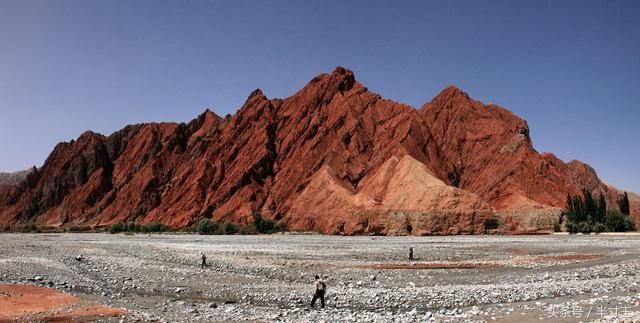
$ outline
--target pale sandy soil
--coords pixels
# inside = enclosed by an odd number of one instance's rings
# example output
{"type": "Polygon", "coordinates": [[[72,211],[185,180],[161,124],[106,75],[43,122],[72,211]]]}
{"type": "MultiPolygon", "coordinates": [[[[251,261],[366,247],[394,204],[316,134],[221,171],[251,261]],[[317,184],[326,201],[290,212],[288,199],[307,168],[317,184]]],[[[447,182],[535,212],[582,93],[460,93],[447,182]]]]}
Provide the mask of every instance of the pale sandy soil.
{"type": "Polygon", "coordinates": [[[587,322],[599,319],[614,321],[613,313],[595,313],[598,306],[619,310],[617,317],[621,319],[624,306],[626,319],[640,312],[640,237],[633,235],[570,236],[566,235],[532,236],[381,237],[349,237],[306,235],[239,236],[71,234],[0,234],[0,284],[25,284],[51,287],[77,297],[82,301],[128,311],[122,318],[101,318],[101,320],[190,322],[217,321],[289,321],[293,322],[336,321],[368,322],[479,321],[531,322],[543,320],[554,322],[587,322]],[[327,277],[327,309],[309,309],[313,277],[317,274],[327,277]],[[206,253],[210,267],[203,269],[199,266],[201,252],[206,253]],[[407,260],[409,246],[414,246],[416,261],[407,260]],[[74,260],[79,253],[85,257],[83,261],[74,260]]]}

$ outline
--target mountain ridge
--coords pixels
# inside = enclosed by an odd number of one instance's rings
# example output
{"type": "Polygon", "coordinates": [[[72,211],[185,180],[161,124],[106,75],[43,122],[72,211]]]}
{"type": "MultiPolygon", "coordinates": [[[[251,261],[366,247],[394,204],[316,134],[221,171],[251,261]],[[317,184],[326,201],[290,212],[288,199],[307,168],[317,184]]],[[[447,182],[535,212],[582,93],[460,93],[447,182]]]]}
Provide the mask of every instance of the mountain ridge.
{"type": "MultiPolygon", "coordinates": [[[[502,230],[551,230],[568,194],[578,194],[582,188],[604,193],[612,204],[619,191],[601,181],[591,167],[580,162],[565,163],[552,154],[540,154],[533,148],[527,123],[505,108],[474,100],[465,92],[451,84],[418,109],[386,99],[364,87],[347,68],[337,67],[333,72],[318,75],[297,92],[285,99],[268,99],[259,88],[252,92],[236,114],[223,118],[208,109],[188,123],[146,123],[128,126],[107,136],[87,131],[71,142],[58,144],[40,169],[29,179],[0,191],[0,225],[34,222],[55,226],[86,225],[101,226],[123,221],[162,222],[175,227],[186,227],[203,218],[249,224],[255,211],[288,225],[292,229],[337,234],[432,234],[485,233],[485,223],[497,221],[502,230]],[[342,202],[332,206],[313,196],[326,196],[342,202]],[[413,204],[401,199],[410,192],[419,192],[413,204]],[[389,184],[384,177],[403,183],[411,183],[409,188],[389,184]],[[411,180],[404,175],[411,168],[422,180],[411,180]],[[374,190],[373,182],[391,191],[384,193],[374,190]]],[[[633,197],[632,213],[638,222],[640,202],[633,197]]]]}

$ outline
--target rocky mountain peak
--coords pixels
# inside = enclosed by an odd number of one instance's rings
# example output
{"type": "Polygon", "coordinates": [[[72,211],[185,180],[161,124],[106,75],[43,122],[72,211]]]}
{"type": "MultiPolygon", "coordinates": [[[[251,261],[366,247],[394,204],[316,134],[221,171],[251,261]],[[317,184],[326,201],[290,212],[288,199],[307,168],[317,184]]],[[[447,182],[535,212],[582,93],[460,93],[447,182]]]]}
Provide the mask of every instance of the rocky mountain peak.
{"type": "MultiPolygon", "coordinates": [[[[75,141],[59,144],[34,177],[10,188],[0,189],[0,225],[35,222],[53,226],[86,225],[102,226],[123,221],[160,222],[179,228],[191,225],[203,218],[212,218],[219,222],[251,223],[255,211],[294,230],[342,234],[440,234],[485,233],[487,223],[500,223],[500,230],[552,229],[568,194],[579,194],[583,187],[608,192],[607,199],[615,199],[616,193],[600,180],[591,168],[575,162],[567,164],[549,154],[540,154],[532,147],[527,123],[507,109],[473,100],[467,93],[454,86],[447,87],[419,110],[382,98],[357,82],[352,71],[338,65],[333,72],[318,75],[295,94],[282,99],[268,99],[259,89],[252,92],[237,113],[223,119],[208,109],[189,123],[151,123],[128,126],[107,137],[88,131],[75,141]]],[[[640,219],[640,199],[630,193],[632,214],[640,219]]]]}

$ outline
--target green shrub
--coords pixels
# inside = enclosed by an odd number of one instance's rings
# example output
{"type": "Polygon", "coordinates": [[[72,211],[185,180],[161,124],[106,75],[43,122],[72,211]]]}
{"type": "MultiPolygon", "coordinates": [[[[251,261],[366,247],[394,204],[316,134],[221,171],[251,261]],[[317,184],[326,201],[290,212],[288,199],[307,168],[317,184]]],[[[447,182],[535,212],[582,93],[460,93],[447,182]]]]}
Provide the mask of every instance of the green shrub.
{"type": "Polygon", "coordinates": [[[219,228],[217,223],[209,219],[204,219],[200,220],[197,226],[197,232],[202,235],[209,235],[218,233],[219,228]]]}
{"type": "Polygon", "coordinates": [[[264,219],[262,216],[258,211],[254,211],[252,215],[253,219],[253,224],[258,232],[261,233],[268,233],[274,230],[274,222],[268,219],[264,219]]]}
{"type": "Polygon", "coordinates": [[[597,224],[593,225],[593,232],[597,233],[606,232],[607,230],[607,228],[605,224],[601,223],[595,223],[597,224]]]}
{"type": "Polygon", "coordinates": [[[237,226],[233,223],[228,221],[223,224],[223,230],[222,230],[224,234],[234,234],[238,232],[239,231],[237,226]]]}
{"type": "Polygon", "coordinates": [[[484,224],[484,230],[486,234],[489,231],[496,230],[499,228],[500,224],[497,218],[491,218],[485,220],[483,226],[484,224]]]}
{"type": "Polygon", "coordinates": [[[592,230],[591,225],[587,222],[579,222],[578,225],[578,231],[584,234],[587,234],[591,232],[592,230]]]}
{"type": "MultiPolygon", "coordinates": [[[[259,213],[254,213],[254,223],[249,225],[239,226],[232,222],[225,222],[222,226],[211,219],[205,218],[199,221],[196,225],[192,225],[183,229],[184,232],[196,232],[203,235],[222,234],[234,234],[239,233],[247,235],[261,233],[272,233],[284,231],[286,228],[282,225],[276,223],[272,220],[263,218],[259,213]]],[[[142,233],[165,232],[170,232],[174,230],[171,227],[161,223],[157,223],[137,224],[133,222],[123,222],[110,225],[104,229],[111,234],[122,233],[142,233]]],[[[91,229],[87,227],[78,227],[78,231],[85,231],[91,229]]],[[[70,230],[76,230],[73,226],[70,230]]]]}
{"type": "Polygon", "coordinates": [[[21,231],[24,233],[39,233],[40,231],[40,230],[35,223],[32,223],[28,225],[23,227],[21,231]]]}
{"type": "Polygon", "coordinates": [[[635,231],[635,225],[632,219],[627,215],[623,214],[616,210],[609,210],[605,218],[605,224],[609,231],[616,232],[635,231]]]}
{"type": "Polygon", "coordinates": [[[287,232],[287,226],[285,224],[279,223],[275,225],[275,232],[279,232],[284,233],[286,230],[287,232]]]}
{"type": "Polygon", "coordinates": [[[229,221],[225,222],[221,225],[207,218],[200,220],[195,230],[200,234],[234,234],[239,233],[245,235],[250,235],[260,233],[272,233],[286,230],[284,226],[277,224],[272,220],[261,218],[263,217],[257,212],[253,214],[253,224],[243,225],[238,225],[229,221]]]}
{"type": "Polygon", "coordinates": [[[155,222],[144,224],[137,224],[133,222],[126,222],[122,223],[118,223],[107,226],[107,231],[112,234],[124,232],[135,233],[149,233],[170,232],[174,230],[171,227],[164,224],[155,222]]]}
{"type": "Polygon", "coordinates": [[[148,223],[141,226],[141,231],[147,233],[170,232],[173,230],[172,229],[171,227],[161,223],[153,222],[152,223],[148,223]]]}
{"type": "Polygon", "coordinates": [[[142,230],[140,225],[134,222],[126,222],[125,225],[125,230],[123,231],[130,232],[141,232],[141,230],[142,230]]]}
{"type": "Polygon", "coordinates": [[[261,214],[257,210],[253,214],[253,225],[258,233],[272,233],[284,231],[286,230],[286,227],[280,224],[276,224],[273,220],[263,218],[261,214]]]}
{"type": "Polygon", "coordinates": [[[124,231],[124,228],[123,223],[118,223],[110,225],[107,227],[107,231],[111,234],[114,234],[119,233],[124,231]]]}
{"type": "Polygon", "coordinates": [[[573,222],[568,222],[567,225],[567,230],[570,234],[574,234],[580,232],[577,224],[573,222]]]}

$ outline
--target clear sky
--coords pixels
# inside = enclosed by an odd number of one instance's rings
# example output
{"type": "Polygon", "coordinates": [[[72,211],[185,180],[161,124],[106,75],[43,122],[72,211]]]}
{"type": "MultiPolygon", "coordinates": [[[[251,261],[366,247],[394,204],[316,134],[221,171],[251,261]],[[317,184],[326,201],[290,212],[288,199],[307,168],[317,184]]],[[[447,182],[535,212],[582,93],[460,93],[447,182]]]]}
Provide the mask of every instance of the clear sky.
{"type": "Polygon", "coordinates": [[[268,97],[287,97],[317,74],[332,71],[337,64],[352,69],[360,82],[387,98],[419,107],[449,84],[455,84],[477,99],[506,107],[528,121],[536,150],[552,152],[565,161],[579,159],[595,167],[602,179],[623,188],[640,193],[639,152],[640,90],[640,1],[500,1],[496,0],[442,1],[122,1],[0,0],[0,171],[13,171],[41,164],[57,142],[72,140],[88,129],[107,134],[133,123],[152,121],[189,121],[208,107],[221,115],[235,112],[254,88],[261,88],[268,97]]]}

